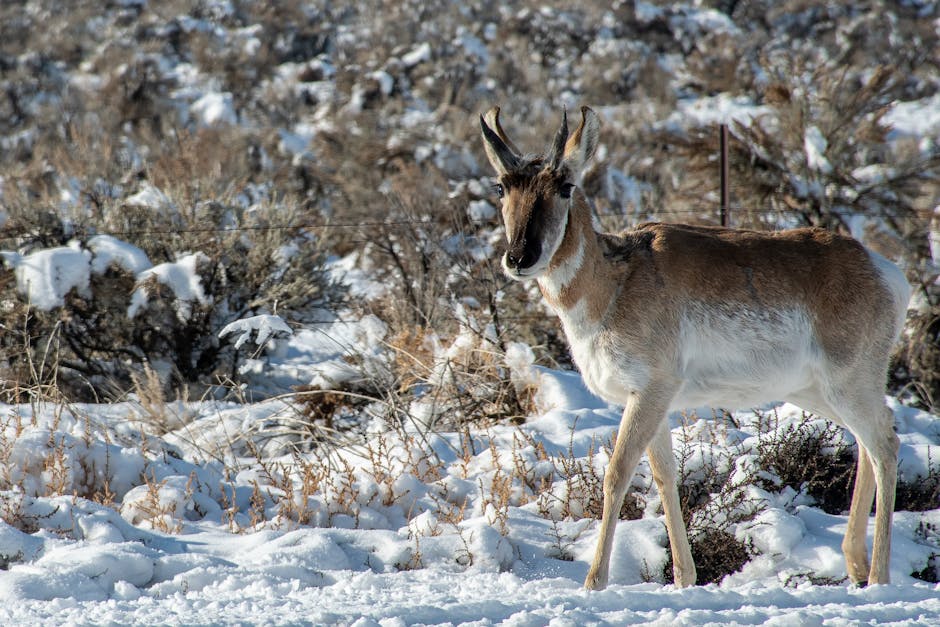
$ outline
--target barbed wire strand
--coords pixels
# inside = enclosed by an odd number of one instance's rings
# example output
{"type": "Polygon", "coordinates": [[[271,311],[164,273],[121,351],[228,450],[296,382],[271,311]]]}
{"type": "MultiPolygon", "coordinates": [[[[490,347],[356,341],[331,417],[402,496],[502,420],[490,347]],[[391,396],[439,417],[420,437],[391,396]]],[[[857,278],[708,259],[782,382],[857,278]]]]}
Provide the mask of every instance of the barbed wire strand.
{"type": "MultiPolygon", "coordinates": [[[[115,237],[194,234],[214,234],[308,229],[315,230],[382,228],[396,228],[433,225],[442,222],[440,218],[423,218],[360,222],[303,222],[288,224],[268,224],[215,227],[202,227],[171,229],[109,230],[91,229],[88,235],[107,235],[115,237]]],[[[593,212],[599,218],[618,218],[635,221],[648,220],[655,216],[666,218],[670,216],[691,216],[719,218],[720,209],[717,205],[699,208],[637,211],[623,213],[613,212],[593,212]]],[[[797,209],[781,208],[755,209],[733,204],[729,207],[738,215],[753,216],[759,214],[769,216],[778,215],[804,216],[808,213],[797,209]]],[[[530,314],[522,316],[500,316],[501,320],[512,322],[521,321],[535,321],[555,318],[553,314],[546,312],[542,314],[530,314]]],[[[295,325],[300,329],[339,324],[355,324],[357,321],[331,320],[314,320],[295,325]]],[[[492,227],[501,226],[499,219],[475,219],[462,217],[461,222],[492,227]]],[[[37,233],[0,236],[0,241],[13,242],[37,236],[37,233]]],[[[361,240],[365,244],[371,240],[361,240]]]]}
{"type": "MultiPolygon", "coordinates": [[[[89,229],[90,235],[135,236],[228,233],[307,229],[330,230],[373,228],[394,228],[421,225],[429,225],[440,223],[440,219],[427,218],[358,222],[304,222],[288,224],[267,224],[218,227],[202,227],[155,229],[89,229]]],[[[717,221],[719,214],[718,206],[700,209],[669,209],[645,211],[636,211],[628,213],[606,212],[594,212],[598,218],[622,218],[626,220],[647,220],[653,217],[685,216],[714,217],[717,221]]],[[[794,209],[782,208],[755,209],[732,205],[731,209],[748,216],[762,214],[768,217],[776,215],[805,216],[812,212],[794,209]]],[[[42,234],[31,232],[0,236],[0,241],[14,241],[42,234]]],[[[497,226],[500,222],[496,219],[473,219],[467,218],[461,221],[483,226],[497,226]]],[[[894,217],[886,213],[886,217],[894,217]]]]}

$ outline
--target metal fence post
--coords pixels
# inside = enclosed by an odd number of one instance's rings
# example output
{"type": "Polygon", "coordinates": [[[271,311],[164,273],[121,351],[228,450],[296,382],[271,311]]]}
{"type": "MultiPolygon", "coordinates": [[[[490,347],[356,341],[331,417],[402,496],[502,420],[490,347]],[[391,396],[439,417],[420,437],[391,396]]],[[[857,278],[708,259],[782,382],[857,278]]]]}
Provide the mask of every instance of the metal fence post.
{"type": "Polygon", "coordinates": [[[720,170],[720,222],[721,226],[728,226],[729,200],[729,170],[728,147],[728,128],[727,124],[721,124],[719,130],[720,170]]]}

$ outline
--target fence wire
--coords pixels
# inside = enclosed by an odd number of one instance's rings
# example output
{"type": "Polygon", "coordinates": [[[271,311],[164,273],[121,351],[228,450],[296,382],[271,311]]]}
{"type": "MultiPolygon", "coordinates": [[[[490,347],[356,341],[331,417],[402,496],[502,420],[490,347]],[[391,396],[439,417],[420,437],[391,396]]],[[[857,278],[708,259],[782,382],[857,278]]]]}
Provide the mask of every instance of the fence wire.
{"type": "MultiPolygon", "coordinates": [[[[351,222],[301,222],[285,224],[277,224],[150,229],[89,229],[87,235],[107,235],[117,237],[139,237],[161,235],[199,234],[304,230],[337,230],[374,228],[393,229],[417,226],[427,226],[440,223],[442,219],[429,217],[379,221],[351,222]]],[[[720,219],[720,208],[716,206],[699,209],[663,209],[639,210],[628,212],[593,212],[597,218],[621,218],[625,220],[648,220],[656,217],[665,218],[680,216],[720,219]]],[[[730,208],[740,215],[749,217],[760,216],[770,217],[779,216],[806,217],[810,212],[793,209],[779,208],[754,209],[732,204],[730,208]]],[[[0,241],[11,242],[26,238],[54,234],[50,232],[44,233],[34,231],[0,236],[0,241]]],[[[483,226],[496,226],[500,224],[499,218],[487,219],[462,218],[454,222],[483,226]]]]}

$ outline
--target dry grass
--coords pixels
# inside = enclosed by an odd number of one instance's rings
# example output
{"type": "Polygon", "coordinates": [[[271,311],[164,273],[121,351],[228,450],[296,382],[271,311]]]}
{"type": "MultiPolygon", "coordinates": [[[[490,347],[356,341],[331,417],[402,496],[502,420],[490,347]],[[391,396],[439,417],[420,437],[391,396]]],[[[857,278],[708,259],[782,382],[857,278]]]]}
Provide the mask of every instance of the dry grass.
{"type": "Polygon", "coordinates": [[[900,470],[896,493],[895,511],[928,511],[937,509],[940,505],[940,464],[928,454],[928,470],[926,475],[907,476],[903,471],[903,466],[900,470]]]}
{"type": "MultiPolygon", "coordinates": [[[[692,425],[695,420],[694,414],[684,427],[682,441],[678,447],[678,486],[683,517],[689,536],[690,546],[697,572],[696,584],[718,583],[726,576],[739,570],[758,553],[751,543],[736,536],[737,526],[750,522],[765,509],[766,504],[748,495],[747,485],[753,482],[753,476],[744,479],[733,477],[734,450],[718,446],[724,427],[723,419],[710,422],[706,433],[709,439],[704,441],[693,437],[692,425]]],[[[672,554],[670,550],[662,570],[662,578],[667,582],[674,582],[672,554]]]]}

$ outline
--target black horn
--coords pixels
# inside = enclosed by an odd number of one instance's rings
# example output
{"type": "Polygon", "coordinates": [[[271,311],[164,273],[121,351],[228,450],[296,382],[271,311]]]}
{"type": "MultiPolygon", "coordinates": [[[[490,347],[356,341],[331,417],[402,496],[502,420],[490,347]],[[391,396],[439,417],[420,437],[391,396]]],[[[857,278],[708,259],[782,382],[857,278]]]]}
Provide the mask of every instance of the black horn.
{"type": "Polygon", "coordinates": [[[565,109],[563,113],[563,118],[562,123],[555,136],[552,145],[548,154],[547,161],[552,170],[557,170],[561,163],[564,153],[565,144],[568,137],[567,110],[565,109]]]}
{"type": "Polygon", "coordinates": [[[487,125],[483,115],[480,115],[480,121],[483,135],[486,142],[486,146],[491,155],[496,157],[503,166],[505,170],[511,170],[517,168],[519,164],[519,158],[513,151],[501,138],[498,134],[487,125]]]}

